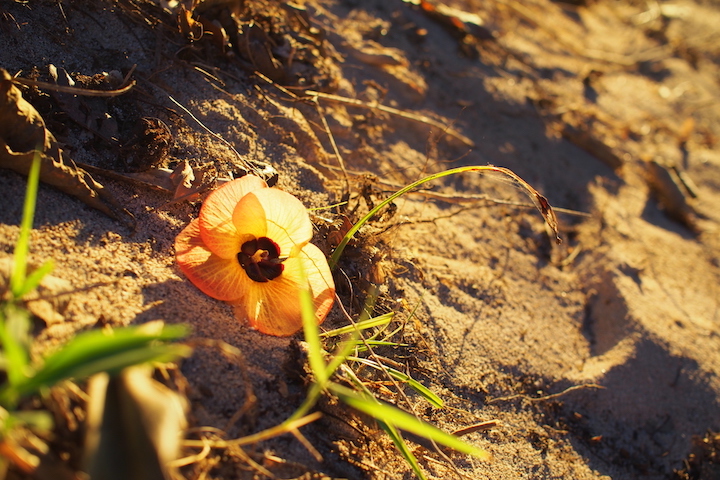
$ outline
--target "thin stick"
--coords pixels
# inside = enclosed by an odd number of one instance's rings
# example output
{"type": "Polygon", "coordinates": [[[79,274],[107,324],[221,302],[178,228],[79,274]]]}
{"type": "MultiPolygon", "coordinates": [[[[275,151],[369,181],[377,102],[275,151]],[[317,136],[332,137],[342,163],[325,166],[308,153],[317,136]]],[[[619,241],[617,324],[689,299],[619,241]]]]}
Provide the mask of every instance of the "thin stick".
{"type": "Polygon", "coordinates": [[[235,155],[240,163],[246,170],[251,171],[253,170],[249,164],[243,159],[239,153],[231,143],[225,139],[219,134],[213,131],[208,127],[187,108],[175,99],[165,90],[151,82],[146,80],[149,85],[165,94],[169,100],[180,108],[188,115],[201,127],[207,132],[228,147],[235,155]]]}
{"type": "Polygon", "coordinates": [[[415,113],[405,111],[377,103],[369,103],[356,99],[309,90],[305,94],[316,99],[321,98],[327,100],[365,108],[378,110],[407,119],[432,126],[457,139],[469,147],[475,147],[475,143],[470,139],[459,132],[429,117],[415,113]]]}
{"type": "Polygon", "coordinates": [[[197,454],[188,456],[181,458],[168,462],[168,466],[171,467],[177,468],[200,462],[201,461],[208,457],[212,449],[210,445],[206,439],[203,439],[204,443],[203,449],[197,454]]]}
{"type": "Polygon", "coordinates": [[[488,401],[487,404],[503,401],[509,401],[518,398],[522,398],[531,402],[537,402],[551,400],[562,396],[573,391],[587,388],[604,389],[605,387],[595,384],[584,384],[582,385],[578,385],[572,386],[560,392],[541,397],[532,397],[522,394],[516,394],[508,396],[495,398],[488,401]]]}
{"type": "Polygon", "coordinates": [[[350,190],[350,184],[348,175],[343,158],[340,153],[334,138],[330,130],[329,125],[326,119],[319,102],[317,97],[314,97],[313,100],[316,106],[317,111],[330,142],[336,157],[341,170],[344,175],[346,186],[346,191],[349,192],[350,190]]]}
{"type": "MultiPolygon", "coordinates": [[[[247,436],[232,440],[222,440],[210,442],[211,448],[227,448],[231,446],[241,446],[253,444],[290,432],[317,420],[323,415],[319,412],[315,412],[304,417],[290,421],[286,421],[280,424],[257,433],[247,436]]],[[[206,442],[198,440],[184,440],[183,445],[187,447],[191,447],[204,448],[206,442]]]]}
{"type": "Polygon", "coordinates": [[[112,97],[121,95],[127,92],[135,86],[137,82],[134,80],[130,81],[129,77],[134,72],[136,65],[134,65],[125,77],[123,83],[124,86],[114,90],[97,90],[66,86],[62,86],[55,84],[18,77],[12,79],[13,83],[22,84],[28,86],[34,86],[41,89],[66,93],[75,95],[99,97],[112,97]]]}
{"type": "Polygon", "coordinates": [[[321,462],[323,461],[323,457],[320,453],[300,431],[296,429],[292,429],[290,433],[292,433],[295,438],[302,444],[315,459],[316,461],[321,462]]]}
{"type": "Polygon", "coordinates": [[[465,435],[479,431],[485,431],[495,427],[499,424],[496,420],[488,421],[477,423],[457,430],[451,433],[456,436],[460,436],[465,435]]]}

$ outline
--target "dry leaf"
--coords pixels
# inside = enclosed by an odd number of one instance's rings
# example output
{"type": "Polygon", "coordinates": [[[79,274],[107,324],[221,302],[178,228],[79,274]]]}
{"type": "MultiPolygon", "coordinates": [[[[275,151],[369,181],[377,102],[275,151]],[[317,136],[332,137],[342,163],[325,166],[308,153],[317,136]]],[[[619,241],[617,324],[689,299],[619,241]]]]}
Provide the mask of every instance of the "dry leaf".
{"type": "Polygon", "coordinates": [[[141,172],[131,173],[121,173],[84,164],[78,164],[83,168],[93,173],[114,179],[131,183],[142,187],[155,189],[174,194],[171,203],[195,200],[201,193],[215,185],[226,183],[232,179],[219,179],[210,173],[208,166],[193,167],[186,161],[182,161],[172,170],[165,168],[157,168],[141,172]]]}
{"type": "Polygon", "coordinates": [[[13,83],[7,71],[0,69],[0,168],[7,168],[24,175],[28,174],[34,156],[39,153],[41,160],[40,180],[76,197],[88,205],[132,227],[134,226],[134,217],[109,193],[85,171],[75,166],[62,149],[52,134],[46,128],[42,118],[32,105],[23,98],[20,91],[13,83]]]}
{"type": "MultiPolygon", "coordinates": [[[[49,92],[65,113],[77,124],[101,138],[110,145],[118,145],[118,125],[116,119],[107,113],[106,99],[99,97],[83,97],[64,92],[53,91],[49,92]]],[[[50,75],[56,85],[64,87],[75,87],[75,82],[64,68],[58,68],[51,64],[48,66],[50,75]]]]}
{"type": "Polygon", "coordinates": [[[166,480],[174,477],[173,472],[168,469],[167,464],[178,458],[182,433],[187,426],[185,415],[185,402],[181,396],[152,378],[152,368],[145,366],[126,368],[119,376],[111,377],[104,373],[93,376],[89,382],[89,395],[85,450],[85,470],[93,479],[114,480],[166,480]]]}

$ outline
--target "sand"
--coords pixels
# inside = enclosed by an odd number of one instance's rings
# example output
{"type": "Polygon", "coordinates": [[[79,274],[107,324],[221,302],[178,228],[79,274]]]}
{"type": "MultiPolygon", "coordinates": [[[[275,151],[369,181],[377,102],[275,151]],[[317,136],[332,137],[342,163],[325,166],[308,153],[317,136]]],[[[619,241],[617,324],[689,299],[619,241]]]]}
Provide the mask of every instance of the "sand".
{"type": "MultiPolygon", "coordinates": [[[[162,119],[174,136],[164,167],[185,160],[225,176],[240,169],[240,159],[270,164],[279,174],[278,187],[297,195],[309,208],[328,207],[351,195],[347,208],[314,211],[315,242],[329,254],[328,232],[346,216],[354,222],[367,208],[363,195],[376,202],[422,176],[458,166],[491,164],[508,167],[538,189],[558,210],[563,243],[555,246],[538,213],[517,188],[490,177],[470,173],[431,182],[430,193],[409,194],[395,202],[396,210],[370,223],[346,251],[336,275],[338,300],[353,317],[358,315],[371,281],[382,282],[376,313],[394,311],[404,347],[380,349],[379,354],[400,364],[447,403],[438,410],[408,390],[409,404],[377,381],[369,383],[377,394],[449,432],[488,420],[495,426],[462,437],[494,455],[491,463],[409,442],[429,478],[516,479],[619,479],[718,478],[718,465],[707,457],[689,457],[697,438],[720,430],[720,214],[715,206],[720,202],[720,64],[720,5],[710,1],[659,3],[597,1],[578,6],[547,1],[453,2],[451,6],[480,16],[491,39],[458,36],[415,7],[400,1],[304,2],[312,26],[323,31],[322,50],[308,48],[291,75],[272,84],[253,75],[208,39],[189,43],[169,13],[140,0],[123,2],[5,2],[0,20],[0,67],[26,77],[35,69],[46,80],[48,63],[85,76],[136,67],[132,93],[97,104],[125,125],[140,115],[162,119]],[[296,99],[276,86],[300,78],[321,92],[417,113],[462,133],[474,146],[426,124],[373,108],[320,98],[318,105],[296,99]],[[692,196],[681,184],[661,182],[676,171],[691,180],[692,196]],[[348,173],[345,177],[318,111],[322,111],[348,173]],[[485,195],[491,200],[460,198],[485,195]]],[[[202,200],[171,202],[173,195],[99,175],[95,176],[137,220],[133,229],[48,186],[41,186],[31,246],[32,261],[55,260],[54,275],[78,290],[55,304],[56,318],[39,322],[37,348],[41,354],[87,328],[140,324],[155,319],[191,325],[194,339],[222,340],[241,350],[245,365],[226,359],[217,348],[199,347],[179,368],[187,379],[190,425],[224,428],[231,439],[279,424],[301,403],[307,386],[297,345],[303,334],[288,338],[267,337],[236,321],[229,306],[204,295],[183,276],[174,261],[174,237],[198,212],[202,200]],[[230,427],[226,422],[244,405],[250,388],[258,401],[230,427]]],[[[290,434],[246,449],[280,478],[412,478],[411,471],[371,421],[326,397],[319,407],[324,417],[301,431],[324,458],[319,462],[290,434]]],[[[49,94],[26,93],[74,161],[116,171],[129,170],[127,155],[71,121],[49,94]]],[[[15,173],[0,169],[0,257],[10,257],[18,232],[26,179],[15,173]]],[[[180,472],[186,478],[264,478],[236,451],[215,451],[209,458],[180,472]]],[[[348,323],[337,305],[322,327],[328,330],[348,323]]]]}

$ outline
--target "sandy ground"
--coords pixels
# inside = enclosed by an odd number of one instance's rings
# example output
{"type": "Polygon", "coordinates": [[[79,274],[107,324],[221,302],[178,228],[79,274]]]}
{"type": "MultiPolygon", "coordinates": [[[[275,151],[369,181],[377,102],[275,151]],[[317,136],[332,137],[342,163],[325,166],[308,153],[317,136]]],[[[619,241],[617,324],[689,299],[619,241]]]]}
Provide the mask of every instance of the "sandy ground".
{"type": "MultiPolygon", "coordinates": [[[[482,17],[485,29],[462,40],[439,21],[400,0],[306,2],[310,24],[324,35],[318,50],[308,29],[298,61],[278,82],[415,112],[461,132],[474,146],[423,123],[368,107],[321,99],[320,106],[303,102],[243,69],[237,54],[225,55],[207,38],[191,44],[178,30],[173,16],[140,0],[5,2],[0,5],[0,66],[14,74],[47,76],[48,63],[85,76],[118,69],[124,76],[134,64],[137,85],[129,94],[96,104],[118,120],[121,133],[140,116],[160,118],[174,135],[165,166],[185,159],[223,175],[240,170],[232,145],[242,159],[270,164],[280,173],[278,186],[296,195],[309,207],[327,207],[351,195],[346,209],[317,211],[315,242],[330,253],[329,231],[345,214],[352,222],[367,208],[364,196],[376,201],[421,176],[457,166],[493,164],[508,167],[540,190],[559,211],[563,244],[554,246],[536,210],[466,196],[525,203],[527,199],[512,185],[472,174],[432,182],[431,191],[401,197],[394,212],[371,223],[345,255],[336,278],[339,300],[350,314],[357,315],[370,281],[383,280],[377,312],[396,311],[406,347],[378,352],[401,364],[448,403],[438,410],[409,393],[412,406],[422,417],[449,431],[494,419],[495,427],[463,437],[494,454],[489,464],[449,452],[448,457],[411,442],[429,478],[516,479],[619,479],[720,478],[719,467],[707,458],[686,464],[697,438],[720,429],[720,195],[720,4],[709,0],[668,2],[598,1],[579,6],[547,1],[456,1],[451,6],[482,17]],[[345,178],[318,111],[323,113],[348,173],[345,178]],[[662,182],[678,171],[687,180],[694,196],[679,182],[662,182]],[[170,100],[170,95],[208,129],[170,100]]],[[[157,319],[192,325],[195,337],[222,340],[242,350],[246,366],[237,365],[212,348],[199,348],[180,368],[188,380],[191,424],[226,428],[231,439],[275,425],[288,416],[304,397],[298,339],[266,337],[235,321],[229,306],[207,297],[183,277],[174,262],[173,238],[198,213],[200,201],[171,203],[169,194],[101,176],[96,176],[138,222],[133,229],[52,188],[41,186],[31,250],[34,262],[55,259],[55,275],[79,289],[55,307],[60,316],[38,330],[39,348],[47,349],[95,325],[121,326],[157,319]],[[228,428],[227,422],[244,404],[249,386],[258,397],[255,406],[228,428]]],[[[324,459],[317,462],[295,438],[287,435],[247,449],[256,458],[271,454],[288,462],[282,467],[265,460],[278,478],[412,478],[410,471],[379,432],[347,409],[327,399],[321,406],[324,418],[302,430],[324,459]]],[[[36,91],[28,96],[75,161],[117,171],[138,170],[123,152],[72,122],[54,98],[36,91]]],[[[0,170],[0,256],[10,257],[18,231],[25,181],[21,175],[0,170]]],[[[186,478],[261,478],[237,452],[226,451],[182,471],[186,478]]],[[[337,306],[322,327],[331,328],[348,323],[337,306]]],[[[208,16],[222,18],[223,2],[209,2],[208,16]]]]}

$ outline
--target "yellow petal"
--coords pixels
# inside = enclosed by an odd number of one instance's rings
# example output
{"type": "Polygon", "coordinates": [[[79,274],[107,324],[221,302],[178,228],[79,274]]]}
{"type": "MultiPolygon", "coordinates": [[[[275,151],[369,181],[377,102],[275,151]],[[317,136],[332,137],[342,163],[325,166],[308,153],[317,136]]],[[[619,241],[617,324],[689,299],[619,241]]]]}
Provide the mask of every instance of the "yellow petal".
{"type": "MultiPolygon", "coordinates": [[[[265,237],[267,232],[266,212],[262,204],[254,192],[243,197],[236,205],[232,214],[232,222],[236,230],[242,234],[252,236],[256,238],[265,237]]],[[[277,191],[273,189],[265,189],[277,191]]]]}
{"type": "Polygon", "coordinates": [[[200,233],[206,247],[211,251],[222,258],[229,259],[235,257],[240,250],[240,246],[245,239],[240,234],[232,223],[233,212],[239,201],[249,193],[267,188],[267,184],[257,176],[247,175],[223,185],[209,195],[202,206],[199,217],[200,223],[200,233]]]}
{"type": "MultiPolygon", "coordinates": [[[[335,299],[335,284],[325,254],[317,247],[313,244],[308,243],[303,248],[300,256],[314,302],[316,313],[317,323],[321,324],[331,309],[335,299]]],[[[285,272],[289,269],[286,265],[285,272]]]]}
{"type": "Polygon", "coordinates": [[[274,188],[269,188],[255,191],[245,196],[237,205],[233,213],[233,222],[238,232],[242,233],[251,234],[257,237],[266,236],[276,243],[280,248],[280,257],[294,256],[312,237],[312,226],[307,211],[300,200],[288,193],[274,188]],[[258,214],[261,209],[264,215],[258,214]]]}
{"type": "Polygon", "coordinates": [[[332,307],[335,294],[334,283],[324,254],[316,246],[307,243],[297,255],[284,261],[285,268],[282,274],[275,279],[264,283],[254,282],[249,285],[245,295],[233,304],[236,317],[263,333],[278,336],[286,336],[294,334],[302,328],[302,320],[300,302],[300,288],[310,288],[316,310],[316,320],[318,324],[322,323],[332,307]],[[301,282],[301,268],[305,271],[308,281],[304,286],[301,282]]]}
{"type": "Polygon", "coordinates": [[[256,283],[249,279],[236,258],[224,259],[213,253],[205,246],[200,234],[200,221],[196,218],[176,238],[175,245],[177,264],[190,281],[205,294],[217,299],[227,301],[236,301],[246,294],[248,282],[256,283]]]}

